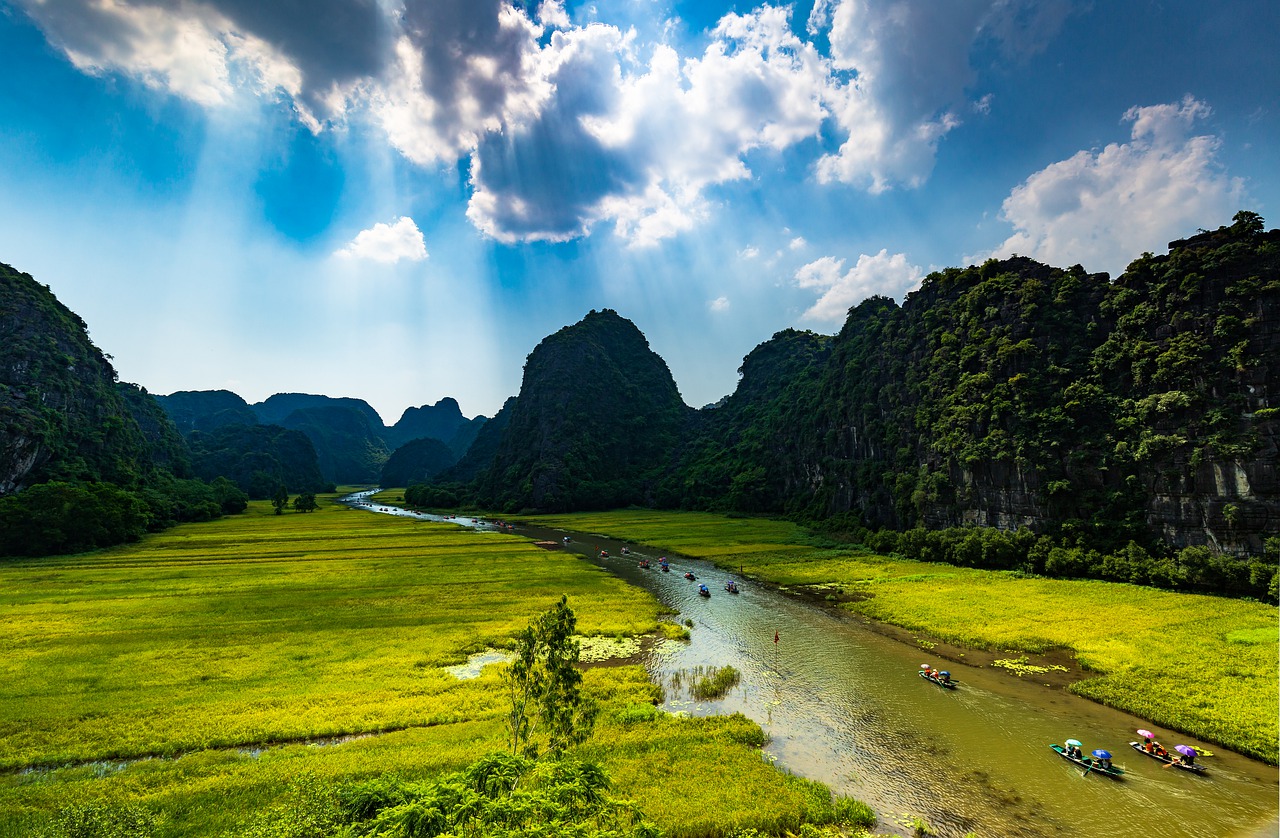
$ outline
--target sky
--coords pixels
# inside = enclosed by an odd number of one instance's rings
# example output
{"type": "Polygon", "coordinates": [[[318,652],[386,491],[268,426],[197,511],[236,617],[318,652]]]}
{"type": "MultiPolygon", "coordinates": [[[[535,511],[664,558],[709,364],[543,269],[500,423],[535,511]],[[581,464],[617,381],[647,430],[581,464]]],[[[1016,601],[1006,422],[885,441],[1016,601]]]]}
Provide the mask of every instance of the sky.
{"type": "Polygon", "coordinates": [[[837,333],[849,308],[875,293],[901,300],[931,272],[1013,254],[1118,275],[1141,252],[1164,253],[1168,241],[1227,224],[1240,208],[1280,222],[1280,5],[1267,0],[1195,3],[1178,0],[819,0],[786,5],[658,0],[403,0],[0,0],[0,261],[32,275],[82,318],[121,376],[156,393],[227,388],[253,403],[281,391],[364,398],[392,425],[406,408],[456,397],[466,415],[491,415],[519,389],[525,358],[541,339],[596,309],[612,308],[636,324],[667,363],[687,404],[701,407],[734,391],[743,356],[783,328],[837,333]]]}

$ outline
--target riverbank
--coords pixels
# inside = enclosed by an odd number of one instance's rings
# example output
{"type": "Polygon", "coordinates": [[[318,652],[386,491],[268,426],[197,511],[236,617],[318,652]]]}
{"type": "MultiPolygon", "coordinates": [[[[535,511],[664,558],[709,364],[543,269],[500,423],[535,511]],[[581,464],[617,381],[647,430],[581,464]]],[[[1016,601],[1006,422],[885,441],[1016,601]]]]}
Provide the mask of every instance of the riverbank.
{"type": "Polygon", "coordinates": [[[624,510],[616,512],[524,517],[533,524],[601,534],[712,561],[720,567],[811,596],[880,626],[881,630],[933,654],[988,667],[1000,660],[1041,684],[1058,687],[1271,764],[1276,764],[1280,702],[1274,676],[1280,661],[1276,608],[1264,604],[1104,582],[1048,579],[882,557],[858,551],[814,546],[800,526],[785,522],[690,513],[624,510]]]}

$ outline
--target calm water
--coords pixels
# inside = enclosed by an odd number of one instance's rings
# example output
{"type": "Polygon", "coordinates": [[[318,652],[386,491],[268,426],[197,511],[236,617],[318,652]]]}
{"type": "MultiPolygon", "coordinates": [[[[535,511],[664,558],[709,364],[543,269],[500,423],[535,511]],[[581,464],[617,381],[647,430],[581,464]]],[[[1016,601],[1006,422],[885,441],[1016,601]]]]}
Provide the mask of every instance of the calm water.
{"type": "MultiPolygon", "coordinates": [[[[641,554],[656,560],[658,554],[645,548],[634,557],[619,557],[621,543],[597,536],[573,534],[569,548],[652,593],[693,623],[691,643],[666,643],[646,661],[653,678],[667,688],[666,709],[700,715],[740,711],[759,723],[771,739],[765,750],[783,768],[870,803],[881,817],[880,831],[907,832],[894,822],[908,814],[922,816],[940,836],[960,836],[970,830],[982,836],[1276,836],[1280,774],[1273,768],[1062,692],[1046,689],[1001,672],[928,659],[927,654],[872,632],[853,619],[741,579],[737,597],[722,590],[729,575],[706,562],[669,554],[671,573],[637,568],[641,554]],[[1203,777],[1165,767],[1127,747],[1139,727],[1151,728],[1166,745],[1178,743],[1209,747],[1217,756],[1202,759],[1210,773],[1203,777]],[[1129,773],[1122,781],[1082,773],[1047,747],[1071,737],[1084,741],[1087,750],[1106,747],[1129,773]],[[686,694],[691,673],[699,667],[732,665],[742,673],[741,683],[720,701],[694,702],[686,694]],[[915,674],[923,661],[948,668],[963,684],[949,692],[915,674]],[[689,569],[713,591],[709,600],[697,596],[697,584],[681,577],[689,569]],[[606,548],[614,558],[595,558],[597,548],[606,548]]],[[[540,540],[560,540],[565,532],[518,527],[513,532],[540,540]]]]}

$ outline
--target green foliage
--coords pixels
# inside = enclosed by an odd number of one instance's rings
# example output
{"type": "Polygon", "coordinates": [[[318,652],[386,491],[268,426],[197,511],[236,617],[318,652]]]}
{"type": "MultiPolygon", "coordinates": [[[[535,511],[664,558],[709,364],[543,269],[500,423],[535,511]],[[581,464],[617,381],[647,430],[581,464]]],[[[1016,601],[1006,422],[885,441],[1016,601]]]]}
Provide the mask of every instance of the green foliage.
{"type": "Polygon", "coordinates": [[[33,838],[154,838],[162,833],[163,818],[135,803],[127,801],[88,801],[67,803],[59,808],[51,824],[37,830],[33,838]]]}
{"type": "Polygon", "coordinates": [[[147,507],[138,496],[105,483],[84,486],[54,481],[34,486],[21,493],[0,498],[0,555],[17,556],[38,556],[59,553],[75,553],[111,545],[138,540],[147,529],[149,518],[147,507]]]}
{"type": "Polygon", "coordinates": [[[542,749],[555,756],[590,735],[597,712],[596,705],[581,693],[582,675],[577,666],[579,659],[579,644],[573,638],[576,627],[576,617],[563,595],[556,606],[545,612],[517,635],[514,660],[504,668],[502,677],[510,703],[508,729],[512,754],[536,756],[542,749]]]}
{"type": "Polygon", "coordinates": [[[916,528],[900,534],[885,530],[859,533],[859,541],[875,552],[885,554],[895,553],[915,560],[997,570],[1013,570],[1059,578],[1086,578],[1153,586],[1168,589],[1267,598],[1270,583],[1280,569],[1280,557],[1269,554],[1251,559],[1228,556],[1198,545],[1175,552],[1165,549],[1149,550],[1132,541],[1113,552],[1103,552],[1074,544],[1068,536],[1057,540],[1044,536],[1038,538],[1027,528],[1011,531],[974,527],[935,529],[916,528]]]}
{"type": "Polygon", "coordinates": [[[302,512],[314,512],[318,507],[315,494],[310,492],[304,492],[295,498],[292,505],[295,511],[302,512]]]}
{"type": "Polygon", "coordinates": [[[444,834],[464,838],[572,835],[581,838],[658,838],[660,831],[644,819],[635,804],[610,798],[611,783],[605,771],[597,764],[568,760],[541,763],[498,752],[482,758],[463,771],[433,781],[414,783],[382,778],[342,790],[343,814],[356,834],[373,838],[422,838],[444,834]]]}
{"type": "Polygon", "coordinates": [[[277,515],[283,514],[284,510],[288,507],[289,503],[288,491],[284,484],[279,484],[272,496],[271,500],[271,504],[277,515]]]}

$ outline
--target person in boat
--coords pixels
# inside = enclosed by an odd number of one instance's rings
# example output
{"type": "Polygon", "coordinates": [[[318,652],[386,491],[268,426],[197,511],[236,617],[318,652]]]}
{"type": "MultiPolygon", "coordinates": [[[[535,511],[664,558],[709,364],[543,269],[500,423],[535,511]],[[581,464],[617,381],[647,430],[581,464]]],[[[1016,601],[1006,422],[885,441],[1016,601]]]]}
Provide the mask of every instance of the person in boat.
{"type": "Polygon", "coordinates": [[[1066,749],[1067,756],[1076,759],[1082,759],[1082,752],[1080,747],[1069,744],[1066,749]]]}
{"type": "Polygon", "coordinates": [[[1104,758],[1100,757],[1097,758],[1098,768],[1104,771],[1110,771],[1112,767],[1110,758],[1104,758]]]}

